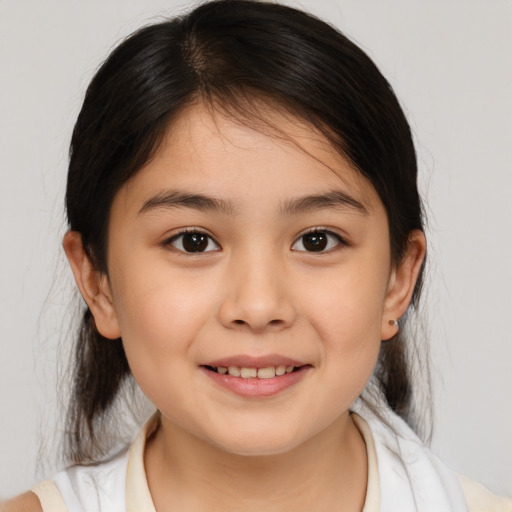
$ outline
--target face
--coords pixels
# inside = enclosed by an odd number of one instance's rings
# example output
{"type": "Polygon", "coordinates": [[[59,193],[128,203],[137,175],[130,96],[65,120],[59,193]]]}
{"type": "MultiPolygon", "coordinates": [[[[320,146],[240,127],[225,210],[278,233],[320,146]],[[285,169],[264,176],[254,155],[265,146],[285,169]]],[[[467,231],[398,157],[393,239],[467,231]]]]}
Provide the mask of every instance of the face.
{"type": "Polygon", "coordinates": [[[108,260],[109,275],[106,294],[113,310],[108,321],[96,316],[97,327],[114,337],[118,328],[133,375],[146,395],[162,413],[163,425],[170,425],[226,451],[241,454],[269,454],[289,451],[347,418],[348,408],[364,387],[375,365],[381,340],[394,335],[390,327],[397,276],[391,265],[387,215],[373,187],[317,134],[301,122],[273,114],[268,117],[289,139],[262,134],[223,116],[196,106],[187,111],[173,124],[155,157],[122,188],[114,199],[109,227],[108,260]]]}

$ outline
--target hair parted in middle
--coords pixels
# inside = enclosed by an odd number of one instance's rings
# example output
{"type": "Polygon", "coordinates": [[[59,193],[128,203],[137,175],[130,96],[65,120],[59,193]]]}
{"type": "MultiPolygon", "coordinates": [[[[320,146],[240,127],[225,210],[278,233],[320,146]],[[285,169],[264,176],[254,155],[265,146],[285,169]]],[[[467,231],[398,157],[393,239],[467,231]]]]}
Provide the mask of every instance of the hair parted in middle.
{"type": "MultiPolygon", "coordinates": [[[[275,109],[304,121],[317,131],[373,185],[387,211],[392,263],[398,265],[407,249],[411,230],[423,230],[423,214],[416,183],[417,171],[416,156],[409,126],[391,87],[368,56],[335,28],[307,13],[284,5],[250,0],[216,0],[199,5],[187,14],[140,29],[119,45],[98,70],[89,87],[72,136],[66,198],[69,229],[80,233],[85,250],[98,271],[108,274],[107,256],[109,213],[115,194],[155,154],[165,133],[189,106],[200,103],[256,129],[287,137],[265,117],[268,112],[275,109]]],[[[86,307],[76,343],[73,393],[67,417],[67,454],[72,461],[83,462],[97,457],[100,446],[98,439],[101,422],[130,372],[121,340],[108,340],[97,332],[91,311],[86,307]]],[[[392,409],[410,422],[412,392],[403,329],[389,343],[382,344],[379,360],[372,379],[392,409]]],[[[420,274],[412,305],[417,304],[422,280],[420,274]]]]}

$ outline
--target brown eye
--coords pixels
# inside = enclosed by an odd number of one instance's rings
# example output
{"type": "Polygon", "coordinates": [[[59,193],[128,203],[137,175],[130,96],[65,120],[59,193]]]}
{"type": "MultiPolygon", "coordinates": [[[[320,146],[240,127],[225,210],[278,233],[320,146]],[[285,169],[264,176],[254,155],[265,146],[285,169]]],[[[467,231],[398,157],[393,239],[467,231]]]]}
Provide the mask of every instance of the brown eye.
{"type": "Polygon", "coordinates": [[[342,242],[341,238],[333,233],[326,231],[313,231],[303,235],[293,244],[292,248],[293,250],[310,252],[324,252],[333,248],[341,244],[342,242]]]}
{"type": "Polygon", "coordinates": [[[218,245],[211,237],[204,233],[196,231],[187,232],[181,233],[171,238],[168,243],[175,248],[183,252],[190,253],[199,253],[215,251],[219,249],[218,245]]]}

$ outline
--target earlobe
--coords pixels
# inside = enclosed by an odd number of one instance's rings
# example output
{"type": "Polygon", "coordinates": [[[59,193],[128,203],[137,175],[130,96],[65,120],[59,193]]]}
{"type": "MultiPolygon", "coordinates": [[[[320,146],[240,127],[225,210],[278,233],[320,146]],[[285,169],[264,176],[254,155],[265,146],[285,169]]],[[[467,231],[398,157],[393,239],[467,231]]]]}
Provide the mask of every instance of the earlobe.
{"type": "Polygon", "coordinates": [[[408,248],[405,255],[398,267],[394,268],[390,277],[384,305],[381,327],[381,339],[386,340],[391,338],[397,334],[399,328],[398,319],[404,315],[411,301],[418,277],[422,267],[426,252],[426,241],[424,233],[420,230],[413,230],[410,235],[408,248]]]}
{"type": "Polygon", "coordinates": [[[81,235],[75,231],[68,231],[64,237],[63,242],[63,247],[78,287],[82,296],[86,302],[94,317],[96,326],[101,335],[110,339],[116,339],[120,337],[120,332],[119,325],[113,302],[109,283],[106,275],[95,268],[83,247],[81,235]]]}

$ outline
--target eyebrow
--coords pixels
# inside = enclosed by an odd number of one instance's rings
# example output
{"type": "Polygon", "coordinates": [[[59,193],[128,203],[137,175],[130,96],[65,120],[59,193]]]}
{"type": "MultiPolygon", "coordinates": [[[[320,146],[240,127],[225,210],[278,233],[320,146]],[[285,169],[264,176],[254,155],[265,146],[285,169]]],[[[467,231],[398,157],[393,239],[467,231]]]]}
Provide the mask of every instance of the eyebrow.
{"type": "MultiPolygon", "coordinates": [[[[227,215],[233,215],[237,213],[237,207],[229,200],[209,196],[202,194],[191,193],[175,190],[169,190],[157,194],[146,201],[140,209],[139,214],[157,209],[178,208],[182,207],[194,209],[204,212],[212,212],[227,215]]],[[[362,202],[343,191],[335,190],[324,193],[304,196],[285,200],[282,204],[280,210],[283,215],[294,215],[317,210],[339,208],[353,210],[358,213],[365,215],[369,215],[369,208],[362,202]]]]}
{"type": "Polygon", "coordinates": [[[358,213],[365,215],[369,215],[369,208],[362,202],[345,192],[336,190],[325,193],[305,196],[287,200],[283,204],[281,210],[284,215],[292,215],[305,212],[327,209],[339,208],[353,210],[358,213]]]}
{"type": "Polygon", "coordinates": [[[151,210],[163,208],[175,208],[184,207],[198,210],[204,212],[213,212],[228,215],[232,215],[236,213],[236,209],[231,201],[199,194],[170,190],[158,194],[152,197],[145,202],[139,211],[140,214],[151,210]]]}

